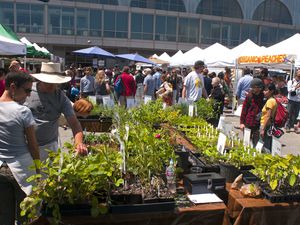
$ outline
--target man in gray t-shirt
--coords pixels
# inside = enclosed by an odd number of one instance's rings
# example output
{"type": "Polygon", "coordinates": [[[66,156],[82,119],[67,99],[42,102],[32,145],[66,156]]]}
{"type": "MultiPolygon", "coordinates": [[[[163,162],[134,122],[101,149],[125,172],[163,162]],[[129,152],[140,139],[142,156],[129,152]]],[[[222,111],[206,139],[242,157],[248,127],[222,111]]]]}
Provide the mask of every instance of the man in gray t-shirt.
{"type": "Polygon", "coordinates": [[[154,100],[155,86],[155,81],[152,75],[152,70],[150,68],[146,68],[144,71],[144,72],[146,76],[144,80],[144,96],[151,96],[152,100],[154,100]]]}
{"type": "Polygon", "coordinates": [[[37,126],[36,129],[36,135],[40,150],[41,160],[45,160],[49,154],[44,150],[48,149],[56,151],[58,147],[58,120],[62,113],[63,113],[73,132],[75,145],[77,153],[82,154],[87,154],[87,149],[83,142],[83,134],[81,126],[73,110],[71,103],[63,92],[58,88],[58,84],[69,82],[71,77],[62,76],[59,63],[42,63],[41,74],[31,74],[39,81],[33,84],[32,92],[24,104],[29,107],[32,112],[34,118],[37,126]]]}

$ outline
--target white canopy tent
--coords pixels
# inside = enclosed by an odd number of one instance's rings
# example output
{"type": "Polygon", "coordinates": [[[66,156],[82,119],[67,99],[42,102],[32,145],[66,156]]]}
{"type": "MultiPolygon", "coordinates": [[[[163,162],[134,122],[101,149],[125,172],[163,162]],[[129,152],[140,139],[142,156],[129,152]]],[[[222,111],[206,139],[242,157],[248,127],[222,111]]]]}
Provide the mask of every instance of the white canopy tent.
{"type": "Polygon", "coordinates": [[[253,42],[249,39],[248,39],[242,43],[231,50],[231,55],[236,59],[241,56],[247,56],[258,55],[262,55],[266,53],[265,47],[261,47],[253,42]]]}
{"type": "Polygon", "coordinates": [[[4,56],[21,55],[26,55],[26,45],[23,43],[19,41],[11,39],[8,38],[0,35],[0,55],[4,56]]]}
{"type": "MultiPolygon", "coordinates": [[[[300,34],[298,33],[289,38],[271,46],[268,48],[267,49],[267,53],[271,55],[271,54],[274,55],[282,54],[293,55],[295,56],[295,61],[294,63],[296,67],[300,67],[300,44],[299,46],[300,40],[300,34]]],[[[286,60],[291,60],[289,59],[288,59],[286,60]]]]}
{"type": "Polygon", "coordinates": [[[181,62],[182,60],[182,65],[187,66],[193,66],[195,62],[195,61],[200,60],[204,60],[203,50],[197,46],[184,53],[181,62]]]}
{"type": "Polygon", "coordinates": [[[216,43],[212,45],[203,50],[204,57],[204,61],[208,68],[209,67],[223,67],[227,66],[230,67],[234,67],[235,63],[235,59],[231,54],[231,50],[224,46],[219,43],[216,43]]]}
{"type": "Polygon", "coordinates": [[[174,54],[170,59],[170,65],[173,66],[181,66],[182,64],[183,52],[180,50],[174,54]]]}
{"type": "Polygon", "coordinates": [[[170,62],[171,57],[165,52],[161,54],[161,55],[157,58],[164,61],[170,62]]]}

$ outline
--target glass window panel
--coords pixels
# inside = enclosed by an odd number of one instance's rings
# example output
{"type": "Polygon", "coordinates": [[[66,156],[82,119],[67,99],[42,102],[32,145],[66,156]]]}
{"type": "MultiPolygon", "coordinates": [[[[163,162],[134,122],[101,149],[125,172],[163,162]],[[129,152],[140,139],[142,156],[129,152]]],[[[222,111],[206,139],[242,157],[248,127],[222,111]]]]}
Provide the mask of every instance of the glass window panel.
{"type": "Polygon", "coordinates": [[[181,42],[188,42],[188,19],[186,18],[179,18],[179,24],[178,37],[178,41],[181,42]]]}
{"type": "Polygon", "coordinates": [[[74,35],[74,9],[70,8],[64,7],[62,9],[62,34],[65,35],[74,35]]]}
{"type": "Polygon", "coordinates": [[[0,2],[0,23],[8,26],[12,29],[14,29],[14,14],[13,3],[0,2]]]}
{"type": "Polygon", "coordinates": [[[241,27],[241,42],[243,42],[247,40],[248,39],[252,40],[254,43],[258,44],[258,39],[259,27],[257,25],[247,24],[242,24],[241,27]]]}
{"type": "Polygon", "coordinates": [[[235,23],[223,23],[222,28],[222,39],[221,43],[224,45],[229,46],[236,46],[240,43],[239,38],[240,40],[240,25],[235,23]]]}
{"type": "MultiPolygon", "coordinates": [[[[114,5],[118,5],[118,0],[98,0],[100,2],[98,3],[105,4],[114,5]]],[[[98,1],[96,0],[94,0],[96,1],[98,1]]]]}
{"type": "Polygon", "coordinates": [[[297,31],[289,29],[278,29],[278,42],[279,42],[288,38],[292,36],[297,33],[297,31]]]}
{"type": "Polygon", "coordinates": [[[142,14],[132,13],[131,16],[131,32],[142,32],[142,14]]]}
{"type": "Polygon", "coordinates": [[[115,37],[115,12],[111,11],[104,11],[104,36],[107,37],[115,37]]]}
{"type": "Polygon", "coordinates": [[[155,33],[158,34],[164,34],[165,32],[166,21],[166,17],[164,16],[156,16],[156,20],[155,33]]]}
{"type": "Polygon", "coordinates": [[[276,43],[277,41],[277,28],[271,27],[266,27],[262,26],[261,28],[261,32],[260,36],[261,42],[260,44],[267,47],[276,43]]]}
{"type": "Polygon", "coordinates": [[[42,5],[31,5],[31,32],[34,33],[44,33],[44,6],[42,5]]]}
{"type": "Polygon", "coordinates": [[[143,31],[144,33],[148,33],[153,34],[153,16],[148,14],[145,14],[143,17],[143,31]]]}
{"type": "Polygon", "coordinates": [[[30,5],[28,4],[18,4],[16,5],[17,11],[17,32],[26,33],[30,33],[30,5]]]}
{"type": "Polygon", "coordinates": [[[199,20],[195,19],[183,18],[179,18],[179,22],[178,41],[181,42],[191,42],[195,43],[198,42],[199,30],[199,20]]]}
{"type": "Polygon", "coordinates": [[[96,36],[100,37],[101,35],[101,23],[102,19],[101,18],[102,12],[99,10],[90,10],[90,35],[92,36],[96,36]]]}
{"type": "Polygon", "coordinates": [[[174,11],[185,12],[185,6],[183,0],[131,0],[130,7],[149,8],[154,9],[165,10],[174,11]]]}
{"type": "Polygon", "coordinates": [[[200,14],[212,15],[225,17],[242,18],[243,18],[243,16],[241,8],[237,0],[202,0],[199,4],[197,8],[196,12],[200,14]]]}
{"type": "Polygon", "coordinates": [[[288,8],[281,2],[277,0],[266,0],[261,3],[256,9],[253,15],[253,20],[266,21],[276,23],[289,24],[293,24],[291,15],[288,8]]]}
{"type": "Polygon", "coordinates": [[[61,34],[60,29],[61,31],[61,8],[57,7],[55,7],[49,6],[48,11],[48,33],[51,34],[61,34]]]}
{"type": "Polygon", "coordinates": [[[116,15],[116,37],[119,38],[127,38],[128,36],[128,13],[126,12],[117,12],[116,15]]]}
{"type": "Polygon", "coordinates": [[[166,32],[167,40],[170,41],[176,41],[177,29],[177,18],[175,17],[167,17],[166,32]]]}
{"type": "Polygon", "coordinates": [[[205,44],[213,44],[216,42],[220,42],[220,29],[221,27],[219,22],[215,21],[211,21],[203,20],[202,23],[201,38],[201,42],[205,44]]]}
{"type": "Polygon", "coordinates": [[[77,35],[84,36],[88,36],[89,20],[89,10],[87,9],[77,9],[77,35]]]}
{"type": "Polygon", "coordinates": [[[189,32],[189,42],[196,43],[198,42],[199,38],[199,20],[197,19],[189,19],[189,28],[188,26],[189,32]]]}

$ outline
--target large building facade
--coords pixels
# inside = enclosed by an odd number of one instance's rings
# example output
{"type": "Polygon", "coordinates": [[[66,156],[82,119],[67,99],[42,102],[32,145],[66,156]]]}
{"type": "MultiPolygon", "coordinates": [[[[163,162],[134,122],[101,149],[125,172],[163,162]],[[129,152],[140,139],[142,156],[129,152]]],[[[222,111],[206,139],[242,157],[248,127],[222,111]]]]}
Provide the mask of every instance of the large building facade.
{"type": "Polygon", "coordinates": [[[121,53],[138,52],[146,56],[155,53],[159,54],[165,51],[171,54],[180,49],[184,51],[196,46],[205,47],[217,42],[229,47],[237,46],[248,38],[260,45],[269,46],[300,31],[300,1],[296,0],[160,0],[51,0],[47,3],[36,0],[0,0],[0,23],[11,27],[20,37],[24,36],[31,41],[46,47],[55,54],[66,58],[67,61],[72,61],[75,57],[70,53],[76,49],[96,45],[114,53],[121,53]]]}

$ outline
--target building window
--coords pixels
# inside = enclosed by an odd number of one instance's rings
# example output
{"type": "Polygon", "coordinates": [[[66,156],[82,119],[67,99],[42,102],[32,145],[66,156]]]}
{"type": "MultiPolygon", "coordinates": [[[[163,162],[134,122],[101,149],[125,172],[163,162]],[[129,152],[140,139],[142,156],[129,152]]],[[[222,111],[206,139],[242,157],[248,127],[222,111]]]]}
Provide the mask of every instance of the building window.
{"type": "Polygon", "coordinates": [[[31,5],[31,33],[44,33],[44,14],[45,14],[44,10],[44,6],[42,5],[31,5]]]}
{"type": "Polygon", "coordinates": [[[178,36],[178,40],[179,42],[198,43],[199,41],[199,21],[198,19],[184,18],[179,18],[178,36]]]}
{"type": "Polygon", "coordinates": [[[277,33],[278,29],[274,27],[269,27],[261,26],[260,43],[261,46],[265,46],[268,47],[276,43],[277,43],[277,33]]]}
{"type": "Polygon", "coordinates": [[[249,39],[255,43],[258,44],[259,31],[259,27],[257,25],[247,24],[242,24],[241,27],[241,42],[243,42],[249,39]]]}
{"type": "Polygon", "coordinates": [[[202,0],[198,6],[196,11],[198,14],[202,14],[218,16],[227,17],[239,18],[243,18],[243,16],[241,8],[237,0],[202,0]]]}
{"type": "Polygon", "coordinates": [[[44,6],[40,5],[21,4],[17,3],[19,4],[16,4],[17,14],[16,12],[17,18],[17,32],[24,33],[44,33],[44,6]]]}
{"type": "Polygon", "coordinates": [[[146,14],[142,14],[132,13],[131,18],[131,38],[134,39],[153,40],[153,15],[146,14]]]}
{"type": "Polygon", "coordinates": [[[99,37],[101,36],[101,32],[102,26],[101,27],[102,16],[102,12],[98,10],[90,10],[90,36],[94,36],[99,37]]]}
{"type": "Polygon", "coordinates": [[[223,23],[222,26],[222,35],[221,44],[226,45],[224,46],[232,47],[236,46],[240,44],[240,24],[234,23],[223,23]]]}
{"type": "Polygon", "coordinates": [[[0,3],[0,23],[9,27],[13,30],[14,30],[14,10],[13,3],[1,2],[0,3]]]}
{"type": "Polygon", "coordinates": [[[17,4],[16,6],[17,10],[17,14],[16,12],[17,17],[16,20],[17,18],[16,24],[17,22],[17,32],[24,33],[30,33],[30,5],[28,4],[17,4]]]}
{"type": "Polygon", "coordinates": [[[186,11],[185,6],[182,0],[132,0],[130,4],[131,7],[148,8],[161,10],[172,11],[184,12],[186,11]]]}
{"type": "Polygon", "coordinates": [[[65,35],[74,35],[74,9],[72,8],[63,7],[62,10],[61,18],[62,22],[62,34],[65,35]]]}
{"type": "Polygon", "coordinates": [[[126,12],[120,12],[108,11],[104,11],[104,37],[126,38],[128,38],[128,13],[126,12]]]}
{"type": "Polygon", "coordinates": [[[156,21],[155,40],[162,41],[171,41],[176,42],[177,24],[177,19],[176,17],[166,16],[156,16],[156,21]]]}
{"type": "Polygon", "coordinates": [[[221,28],[220,22],[216,21],[211,21],[203,20],[202,22],[201,39],[201,43],[206,44],[213,44],[217,42],[220,42],[220,38],[221,28]]]}
{"type": "Polygon", "coordinates": [[[93,36],[100,37],[101,35],[101,14],[102,14],[100,10],[84,9],[77,9],[77,35],[82,36],[93,36]]]}
{"type": "Polygon", "coordinates": [[[289,24],[293,25],[292,24],[292,18],[288,8],[281,2],[277,0],[266,0],[258,6],[253,15],[253,20],[264,21],[276,23],[289,24]]]}
{"type": "Polygon", "coordinates": [[[89,36],[89,10],[87,9],[77,9],[77,35],[82,36],[89,36]]]}
{"type": "Polygon", "coordinates": [[[279,28],[278,31],[278,42],[282,41],[292,36],[297,33],[297,31],[289,29],[287,29],[279,28]]]}
{"type": "Polygon", "coordinates": [[[89,3],[102,4],[114,5],[118,5],[118,0],[64,0],[62,1],[81,2],[85,2],[89,3]]]}
{"type": "Polygon", "coordinates": [[[48,11],[48,32],[49,34],[60,35],[61,33],[60,28],[61,30],[61,11],[60,7],[55,7],[49,6],[48,11]]]}

